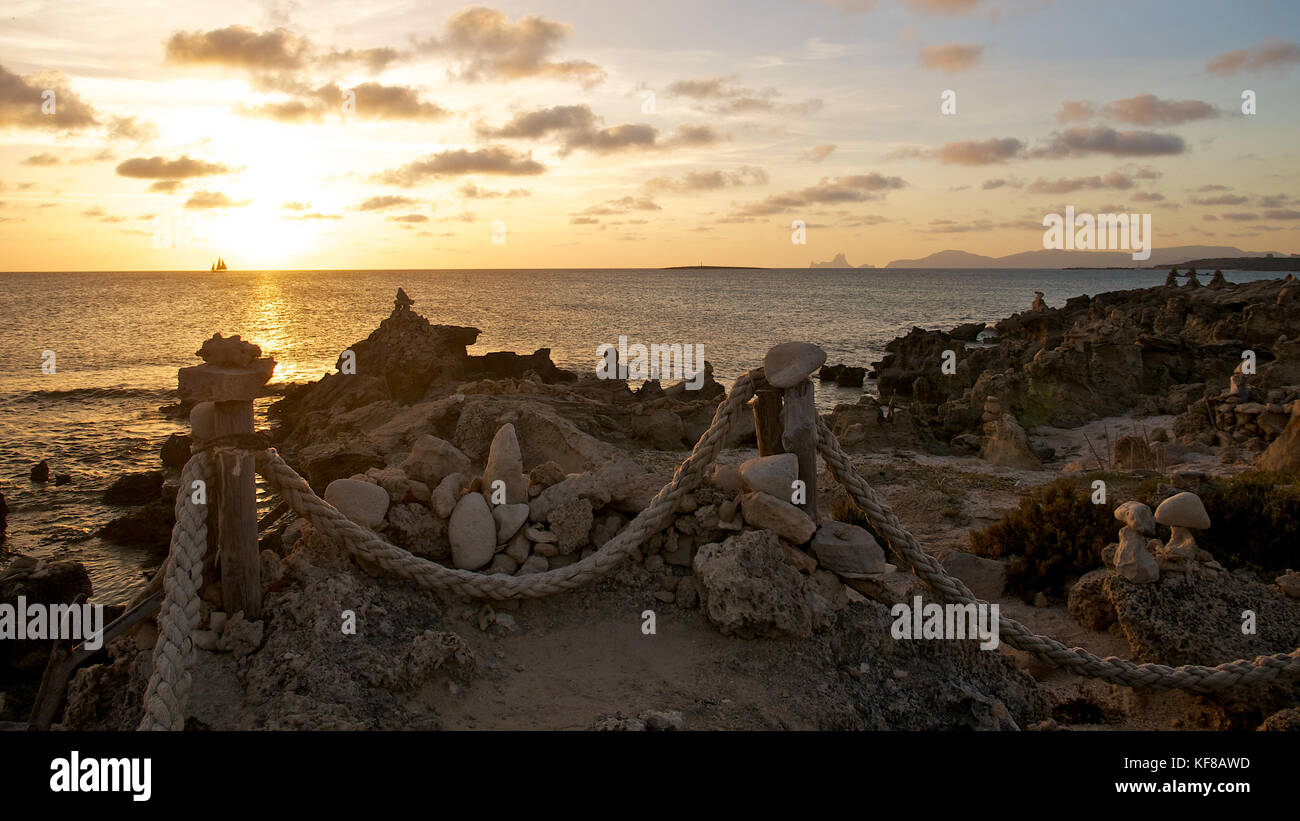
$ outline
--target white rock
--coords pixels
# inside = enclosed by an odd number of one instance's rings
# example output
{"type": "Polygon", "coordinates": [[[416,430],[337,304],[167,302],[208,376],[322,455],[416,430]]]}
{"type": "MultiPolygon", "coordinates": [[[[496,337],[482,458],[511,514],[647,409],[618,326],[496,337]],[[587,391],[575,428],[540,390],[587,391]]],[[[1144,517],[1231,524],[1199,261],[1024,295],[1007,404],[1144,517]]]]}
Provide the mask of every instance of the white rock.
{"type": "Polygon", "coordinates": [[[431,496],[431,507],[439,518],[445,519],[450,516],[459,498],[460,490],[467,484],[463,473],[452,473],[442,479],[437,485],[431,496]]]}
{"type": "Polygon", "coordinates": [[[466,493],[457,503],[450,517],[448,535],[452,553],[453,566],[461,569],[477,570],[490,562],[495,554],[496,538],[496,524],[485,498],[480,493],[466,493]]]}
{"type": "Polygon", "coordinates": [[[1114,518],[1135,529],[1140,533],[1149,535],[1155,532],[1155,520],[1151,510],[1147,505],[1136,501],[1129,501],[1117,506],[1114,512],[1114,518]]]}
{"type": "Polygon", "coordinates": [[[501,480],[504,484],[506,504],[528,503],[528,480],[523,471],[523,464],[519,445],[513,424],[508,423],[501,426],[496,433],[491,444],[483,476],[483,492],[491,499],[494,494],[494,483],[501,480]]]}
{"type": "Polygon", "coordinates": [[[401,466],[407,475],[430,486],[436,486],[444,477],[457,472],[464,473],[469,471],[471,464],[469,458],[451,443],[431,435],[424,435],[417,440],[413,449],[401,466]]]}
{"type": "Polygon", "coordinates": [[[327,486],[324,496],[325,501],[333,506],[349,519],[356,523],[373,530],[382,525],[390,503],[389,494],[379,485],[352,479],[336,479],[327,486]]]}
{"type": "Polygon", "coordinates": [[[749,492],[763,492],[780,499],[789,500],[793,492],[792,484],[798,479],[798,458],[793,452],[770,456],[753,458],[746,461],[740,466],[740,473],[744,489],[749,492]]]}
{"type": "Polygon", "coordinates": [[[798,384],[817,371],[826,361],[826,353],[819,346],[804,342],[786,342],[778,345],[770,349],[764,357],[765,378],[769,385],[778,388],[788,388],[798,384]]]}
{"type": "Polygon", "coordinates": [[[800,509],[788,502],[764,493],[754,492],[743,496],[741,502],[742,514],[746,522],[756,528],[770,530],[779,536],[794,544],[804,544],[814,535],[816,528],[811,519],[800,509]]]}
{"type": "Polygon", "coordinates": [[[810,544],[811,552],[822,566],[845,578],[864,578],[883,573],[885,568],[884,552],[869,532],[862,528],[840,521],[825,521],[817,530],[810,544]]]}
{"type": "Polygon", "coordinates": [[[497,506],[491,511],[497,527],[497,543],[501,544],[510,540],[519,530],[528,519],[529,509],[528,504],[508,504],[497,506]]]}
{"type": "Polygon", "coordinates": [[[1212,524],[1200,498],[1195,494],[1188,492],[1181,492],[1163,501],[1157,508],[1155,514],[1156,521],[1162,524],[1197,529],[1206,529],[1212,524]]]}
{"type": "Polygon", "coordinates": [[[1160,572],[1155,560],[1147,547],[1146,541],[1138,531],[1129,525],[1120,530],[1120,542],[1114,556],[1116,572],[1130,581],[1140,584],[1153,583],[1159,579],[1160,572]]]}

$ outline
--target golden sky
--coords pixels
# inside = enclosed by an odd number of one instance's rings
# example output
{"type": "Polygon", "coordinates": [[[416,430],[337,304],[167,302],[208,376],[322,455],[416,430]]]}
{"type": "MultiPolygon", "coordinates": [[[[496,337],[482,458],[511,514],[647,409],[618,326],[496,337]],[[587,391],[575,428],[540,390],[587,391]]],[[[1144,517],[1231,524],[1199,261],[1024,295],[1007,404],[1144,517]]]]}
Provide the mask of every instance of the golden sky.
{"type": "Polygon", "coordinates": [[[1287,2],[1052,2],[1036,0],[776,0],[769,2],[532,2],[487,6],[418,2],[57,2],[7,0],[0,25],[0,270],[203,270],[220,254],[233,269],[652,267],[696,263],[804,267],[843,252],[852,264],[875,264],[955,248],[995,256],[1042,248],[1043,215],[1062,211],[1151,213],[1155,247],[1200,244],[1289,253],[1300,249],[1297,71],[1300,6],[1287,2]],[[806,225],[806,244],[791,243],[794,221],[806,225]]]}

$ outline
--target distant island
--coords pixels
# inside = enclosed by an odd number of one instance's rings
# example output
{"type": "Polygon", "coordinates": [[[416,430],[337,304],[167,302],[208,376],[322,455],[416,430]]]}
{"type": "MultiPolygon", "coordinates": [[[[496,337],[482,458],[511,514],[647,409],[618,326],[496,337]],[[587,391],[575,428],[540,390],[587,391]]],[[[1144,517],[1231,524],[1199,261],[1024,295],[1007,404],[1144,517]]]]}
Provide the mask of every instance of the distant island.
{"type": "Polygon", "coordinates": [[[1047,249],[1030,251],[999,257],[992,257],[959,250],[945,250],[917,259],[902,259],[889,262],[886,268],[992,268],[1129,269],[1164,268],[1173,265],[1198,264],[1185,261],[1202,259],[1286,257],[1278,252],[1247,251],[1231,246],[1208,246],[1195,245],[1154,249],[1149,260],[1133,260],[1130,251],[1076,251],[1047,249]]]}
{"type": "Polygon", "coordinates": [[[761,266],[738,266],[716,265],[707,265],[700,264],[696,265],[672,266],[661,268],[661,270],[692,270],[696,269],[703,270],[762,270],[761,266]]]}
{"type": "MultiPolygon", "coordinates": [[[[1300,271],[1300,255],[1293,255],[1287,256],[1241,257],[1206,258],[1189,260],[1178,264],[1178,267],[1190,267],[1200,269],[1216,269],[1270,271],[1300,271]]],[[[1149,266],[1153,268],[1162,268],[1167,266],[1149,266]]]]}
{"type": "Polygon", "coordinates": [[[844,253],[840,251],[832,260],[825,262],[820,262],[811,261],[809,267],[811,269],[844,269],[867,268],[874,268],[875,266],[869,264],[865,264],[858,266],[853,265],[848,262],[844,253]]]}

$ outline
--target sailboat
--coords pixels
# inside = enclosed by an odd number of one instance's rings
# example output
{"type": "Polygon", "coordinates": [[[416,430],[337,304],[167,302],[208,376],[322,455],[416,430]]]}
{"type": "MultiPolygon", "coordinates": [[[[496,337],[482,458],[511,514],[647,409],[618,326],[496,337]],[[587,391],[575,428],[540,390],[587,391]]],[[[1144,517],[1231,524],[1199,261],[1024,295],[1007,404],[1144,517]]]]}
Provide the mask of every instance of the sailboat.
{"type": "Polygon", "coordinates": [[[218,257],[218,259],[212,266],[210,270],[213,271],[224,271],[228,270],[227,266],[222,257],[218,257]]]}

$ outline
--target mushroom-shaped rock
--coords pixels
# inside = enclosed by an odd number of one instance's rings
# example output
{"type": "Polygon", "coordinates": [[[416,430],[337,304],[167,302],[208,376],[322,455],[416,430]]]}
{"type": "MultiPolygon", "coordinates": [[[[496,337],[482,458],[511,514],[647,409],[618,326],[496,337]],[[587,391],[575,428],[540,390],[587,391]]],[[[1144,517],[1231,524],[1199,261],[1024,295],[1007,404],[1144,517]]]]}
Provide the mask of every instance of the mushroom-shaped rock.
{"type": "Polygon", "coordinates": [[[1182,492],[1165,499],[1155,510],[1155,521],[1168,526],[1198,529],[1204,529],[1210,526],[1210,519],[1201,500],[1196,494],[1189,492],[1182,492]]]}
{"type": "Polygon", "coordinates": [[[793,491],[793,483],[798,477],[798,458],[793,452],[775,455],[751,458],[740,465],[740,475],[745,491],[762,491],[778,498],[789,499],[793,491]]]}
{"type": "Polygon", "coordinates": [[[1130,581],[1139,584],[1148,584],[1159,580],[1160,570],[1141,534],[1134,527],[1126,526],[1120,530],[1120,542],[1114,557],[1116,572],[1130,581]]]}
{"type": "Polygon", "coordinates": [[[783,389],[795,386],[814,373],[825,363],[827,357],[825,351],[815,344],[803,342],[788,342],[777,345],[768,351],[764,359],[765,378],[770,386],[783,389]]]}
{"type": "Polygon", "coordinates": [[[528,503],[528,478],[523,474],[521,451],[513,424],[508,423],[501,426],[496,433],[490,446],[483,476],[484,491],[490,498],[496,494],[496,481],[503,482],[506,504],[528,503]]]}
{"type": "Polygon", "coordinates": [[[343,478],[335,480],[326,487],[324,499],[350,520],[373,530],[381,526],[387,513],[390,502],[389,494],[379,485],[360,480],[343,478]]]}
{"type": "Polygon", "coordinates": [[[882,549],[867,530],[847,523],[832,520],[823,522],[814,535],[810,544],[811,552],[822,566],[844,578],[855,579],[868,578],[885,572],[885,557],[882,549]]]}
{"type": "Polygon", "coordinates": [[[448,536],[451,548],[453,565],[459,569],[476,570],[488,564],[495,553],[496,539],[496,523],[484,497],[476,492],[470,492],[461,497],[451,515],[448,527],[448,536]]]}
{"type": "Polygon", "coordinates": [[[1118,506],[1114,512],[1114,518],[1135,529],[1140,533],[1149,535],[1154,533],[1156,522],[1151,510],[1147,505],[1136,501],[1128,501],[1118,506]]]}

